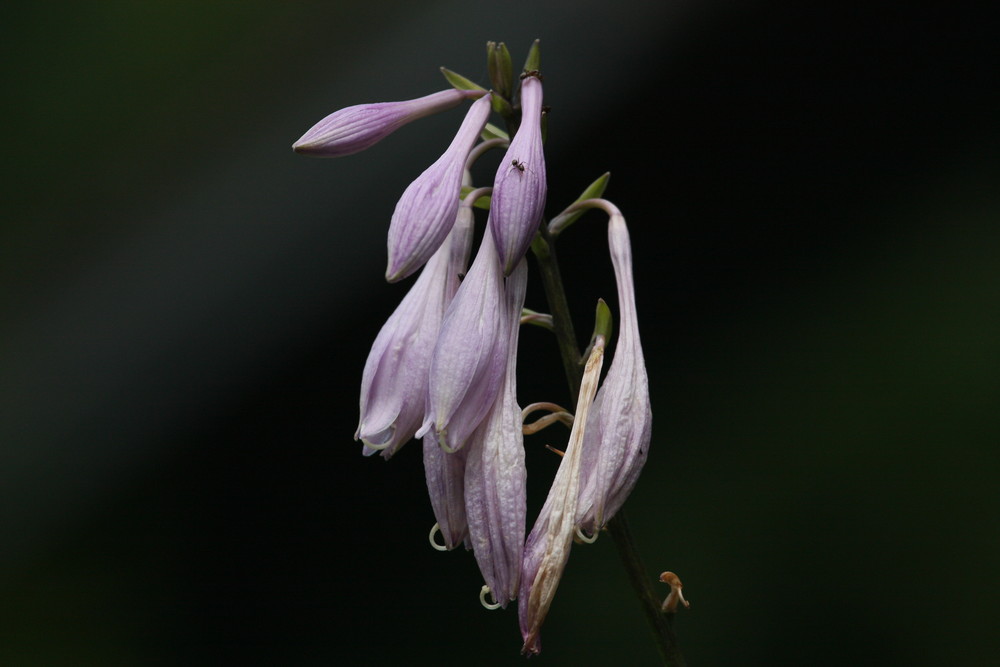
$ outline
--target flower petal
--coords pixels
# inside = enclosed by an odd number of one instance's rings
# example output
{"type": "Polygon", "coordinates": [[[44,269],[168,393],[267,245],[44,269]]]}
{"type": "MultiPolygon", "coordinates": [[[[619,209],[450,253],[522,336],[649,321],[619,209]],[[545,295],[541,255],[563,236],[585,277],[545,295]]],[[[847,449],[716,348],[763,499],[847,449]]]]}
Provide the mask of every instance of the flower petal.
{"type": "Polygon", "coordinates": [[[356,105],[341,109],[322,119],[293,144],[293,150],[298,153],[316,157],[339,157],[356,153],[368,148],[381,140],[403,125],[419,118],[452,108],[465,99],[480,95],[482,92],[449,89],[412,100],[393,102],[356,105]]]}
{"type": "Polygon", "coordinates": [[[469,536],[478,565],[495,601],[504,607],[517,596],[525,534],[526,506],[526,482],[521,413],[516,396],[516,368],[517,342],[527,280],[526,260],[522,260],[516,270],[507,280],[507,311],[510,336],[505,375],[501,391],[489,415],[477,429],[466,447],[469,451],[466,467],[465,494],[469,536]]]}
{"type": "Polygon", "coordinates": [[[495,223],[492,230],[505,275],[509,275],[526,252],[537,230],[542,217],[547,192],[545,162],[541,131],[542,83],[536,76],[529,76],[522,82],[521,91],[522,121],[495,176],[491,208],[495,223]]]}
{"type": "Polygon", "coordinates": [[[463,175],[467,158],[490,113],[490,95],[487,94],[472,104],[460,128],[446,151],[406,188],[395,207],[388,232],[388,266],[385,278],[390,282],[395,282],[411,274],[422,266],[442,243],[452,226],[458,207],[463,175]]]}

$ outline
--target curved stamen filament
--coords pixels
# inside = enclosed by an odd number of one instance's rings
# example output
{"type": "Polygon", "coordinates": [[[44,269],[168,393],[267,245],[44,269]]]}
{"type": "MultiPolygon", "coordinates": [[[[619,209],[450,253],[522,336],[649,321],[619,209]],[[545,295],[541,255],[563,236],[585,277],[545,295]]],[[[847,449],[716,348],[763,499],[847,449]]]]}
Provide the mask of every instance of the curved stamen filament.
{"type": "Polygon", "coordinates": [[[568,413],[567,409],[557,404],[549,402],[536,402],[529,405],[522,409],[521,419],[523,423],[529,414],[541,410],[547,410],[550,412],[564,412],[568,413]]]}
{"type": "Polygon", "coordinates": [[[483,584],[479,596],[481,604],[488,610],[494,610],[500,608],[501,604],[496,601],[489,586],[483,584]],[[493,603],[487,603],[486,598],[487,593],[493,601],[493,603]]]}
{"type": "Polygon", "coordinates": [[[448,551],[448,547],[444,544],[438,543],[435,539],[435,534],[440,532],[440,527],[439,523],[435,523],[431,529],[428,537],[431,545],[435,550],[442,551],[448,551]]]}
{"type": "Polygon", "coordinates": [[[362,439],[362,443],[367,447],[373,450],[377,451],[381,451],[387,448],[392,444],[391,441],[384,444],[374,444],[363,438],[362,439]]]}
{"type": "Polygon", "coordinates": [[[522,434],[529,435],[536,433],[557,422],[562,423],[571,429],[573,422],[573,415],[566,412],[553,412],[529,424],[522,425],[522,434]]]}
{"type": "Polygon", "coordinates": [[[578,526],[575,529],[576,538],[580,541],[587,544],[591,544],[595,543],[599,535],[599,531],[595,531],[592,536],[587,536],[578,526]]]}

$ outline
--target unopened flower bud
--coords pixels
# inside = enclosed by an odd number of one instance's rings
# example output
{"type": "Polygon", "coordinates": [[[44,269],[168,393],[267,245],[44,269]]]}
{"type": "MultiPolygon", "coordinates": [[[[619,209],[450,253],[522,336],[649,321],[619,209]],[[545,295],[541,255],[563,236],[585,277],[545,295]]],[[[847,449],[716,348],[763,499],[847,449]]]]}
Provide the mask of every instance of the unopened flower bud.
{"type": "Polygon", "coordinates": [[[417,119],[455,107],[463,100],[481,95],[482,91],[463,91],[449,89],[416,99],[404,101],[355,105],[339,110],[322,119],[293,144],[293,150],[300,154],[317,157],[340,157],[363,151],[381,140],[405,124],[417,119]]]}
{"type": "Polygon", "coordinates": [[[463,174],[467,158],[490,114],[490,95],[487,94],[472,104],[459,130],[446,151],[406,188],[393,212],[388,235],[388,266],[385,278],[390,282],[395,282],[411,274],[426,262],[441,244],[451,228],[458,208],[463,174]]]}
{"type": "Polygon", "coordinates": [[[439,443],[448,451],[461,448],[492,407],[504,375],[509,334],[504,305],[504,282],[488,225],[475,260],[446,312],[435,346],[430,367],[428,398],[424,424],[417,433],[418,438],[431,429],[436,431],[439,443]]]}
{"type": "Polygon", "coordinates": [[[541,130],[542,82],[535,76],[527,76],[521,85],[521,123],[495,176],[491,213],[494,219],[493,234],[505,275],[509,275],[526,252],[539,226],[544,208],[546,196],[546,172],[541,130]]]}
{"type": "Polygon", "coordinates": [[[360,422],[354,438],[365,442],[364,454],[369,455],[380,449],[387,460],[412,437],[422,422],[426,400],[428,372],[432,352],[446,308],[459,288],[458,274],[466,269],[463,254],[471,232],[471,223],[458,220],[450,238],[431,259],[400,304],[382,327],[371,349],[363,372],[360,403],[360,422]]]}
{"type": "Polygon", "coordinates": [[[467,455],[465,451],[447,452],[441,448],[433,431],[429,431],[423,438],[423,447],[425,476],[429,495],[436,520],[436,530],[440,532],[443,539],[443,546],[434,540],[434,529],[429,538],[437,550],[451,550],[466,540],[468,533],[464,492],[464,480],[467,455]]]}
{"type": "Polygon", "coordinates": [[[508,346],[505,375],[500,393],[487,417],[474,433],[466,447],[468,454],[465,472],[465,498],[470,543],[489,592],[497,605],[504,607],[517,597],[525,533],[526,509],[526,480],[521,413],[516,396],[516,363],[518,334],[527,281],[526,260],[522,260],[506,282],[507,313],[510,342],[508,346]]]}

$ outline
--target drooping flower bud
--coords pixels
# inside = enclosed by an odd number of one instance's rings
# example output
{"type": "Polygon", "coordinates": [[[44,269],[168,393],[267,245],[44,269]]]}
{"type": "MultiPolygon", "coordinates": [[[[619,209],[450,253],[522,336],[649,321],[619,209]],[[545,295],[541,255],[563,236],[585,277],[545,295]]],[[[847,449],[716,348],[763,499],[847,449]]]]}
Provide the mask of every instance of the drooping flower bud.
{"type": "Polygon", "coordinates": [[[506,320],[503,278],[489,228],[489,223],[475,260],[445,314],[431,360],[428,397],[424,422],[417,434],[419,438],[432,429],[436,431],[438,441],[447,451],[461,448],[492,407],[504,376],[509,332],[506,320]]]}
{"type": "Polygon", "coordinates": [[[538,76],[527,76],[521,86],[521,123],[495,176],[491,213],[494,219],[493,234],[505,275],[509,275],[526,252],[539,226],[543,212],[546,196],[546,173],[541,128],[542,84],[538,76]]]}
{"type": "Polygon", "coordinates": [[[620,314],[620,331],[611,366],[598,394],[588,423],[584,447],[583,480],[577,514],[577,524],[581,530],[594,535],[611,519],[625,501],[635,484],[647,457],[651,433],[652,417],[649,398],[648,381],[638,330],[632,269],[631,245],[625,219],[615,208],[610,217],[608,228],[609,247],[616,277],[620,314]]]}
{"type": "Polygon", "coordinates": [[[433,511],[437,522],[430,535],[431,544],[438,550],[451,550],[466,540],[469,534],[465,508],[464,481],[467,455],[465,451],[447,452],[441,448],[433,431],[429,431],[423,438],[423,448],[425,475],[429,495],[433,511]],[[443,546],[435,540],[434,533],[439,531],[444,541],[443,546]]]}
{"type": "Polygon", "coordinates": [[[507,322],[509,337],[505,375],[500,393],[489,415],[477,429],[464,449],[469,451],[465,472],[465,499],[470,542],[483,577],[495,603],[502,607],[517,597],[525,535],[526,505],[526,480],[521,413],[516,396],[516,361],[518,336],[527,280],[526,260],[522,260],[506,282],[507,322]]]}
{"type": "Polygon", "coordinates": [[[315,125],[293,144],[293,151],[304,155],[318,157],[338,157],[353,154],[367,149],[404,125],[414,120],[455,107],[464,100],[482,95],[482,91],[463,91],[449,89],[416,99],[403,101],[357,105],[338,110],[326,117],[315,125]]]}
{"type": "Polygon", "coordinates": [[[459,284],[458,276],[465,271],[468,244],[471,239],[472,213],[470,207],[461,207],[450,238],[428,262],[418,279],[379,332],[366,362],[363,374],[360,403],[360,422],[354,438],[365,442],[364,453],[368,456],[379,449],[387,460],[412,437],[422,423],[426,401],[428,372],[432,352],[445,311],[457,291],[459,284]]]}
{"type": "Polygon", "coordinates": [[[390,282],[395,282],[411,274],[424,264],[441,244],[451,228],[458,207],[462,182],[466,161],[490,114],[490,95],[486,94],[472,104],[460,128],[446,151],[429,167],[408,186],[397,203],[391,219],[388,235],[388,266],[385,278],[390,282]]]}
{"type": "Polygon", "coordinates": [[[597,388],[603,361],[604,339],[599,335],[594,342],[585,368],[578,399],[575,418],[567,447],[542,509],[525,543],[518,608],[520,628],[524,642],[521,653],[540,653],[540,629],[546,617],[568,559],[576,527],[575,521],[581,473],[582,446],[589,423],[588,419],[597,388]]]}

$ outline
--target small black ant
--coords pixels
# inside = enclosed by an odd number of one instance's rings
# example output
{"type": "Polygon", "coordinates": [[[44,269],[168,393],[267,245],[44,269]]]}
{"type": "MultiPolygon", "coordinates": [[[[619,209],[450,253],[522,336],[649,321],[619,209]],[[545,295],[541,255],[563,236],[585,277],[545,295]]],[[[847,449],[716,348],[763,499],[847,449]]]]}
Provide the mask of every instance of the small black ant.
{"type": "Polygon", "coordinates": [[[526,167],[523,161],[519,161],[516,158],[512,160],[512,166],[516,167],[519,171],[523,173],[526,167]]]}

